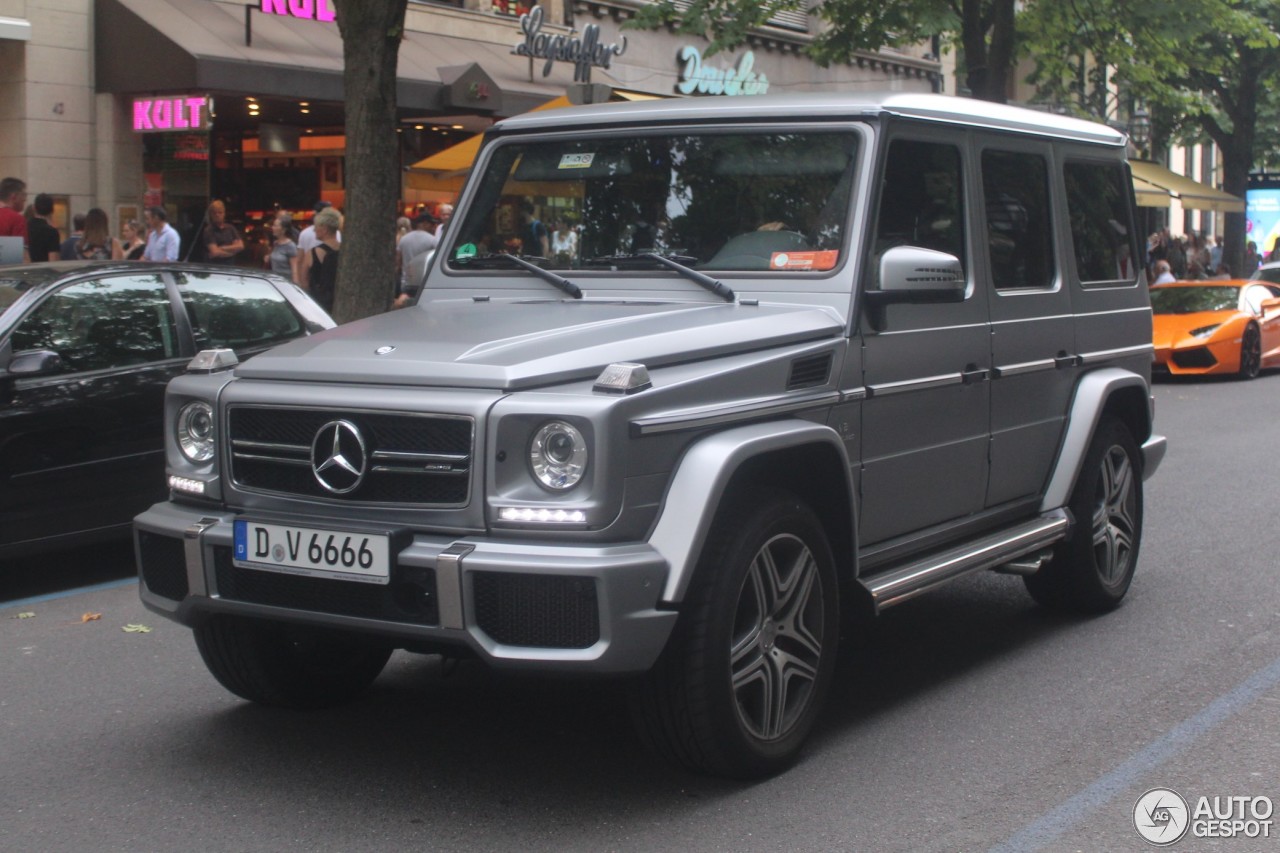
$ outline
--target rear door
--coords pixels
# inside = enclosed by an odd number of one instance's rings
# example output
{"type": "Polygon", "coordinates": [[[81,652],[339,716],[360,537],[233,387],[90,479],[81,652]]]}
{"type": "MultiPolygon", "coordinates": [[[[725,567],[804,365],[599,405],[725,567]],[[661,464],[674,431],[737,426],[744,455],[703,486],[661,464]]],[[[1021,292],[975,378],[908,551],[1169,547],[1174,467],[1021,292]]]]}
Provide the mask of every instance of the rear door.
{"type": "Polygon", "coordinates": [[[977,148],[982,187],[981,208],[984,218],[978,268],[979,286],[990,294],[991,342],[993,364],[990,471],[985,506],[995,507],[1040,494],[1058,448],[1079,367],[1075,352],[1075,333],[1069,288],[1059,259],[1064,250],[1056,244],[1056,212],[1052,203],[1055,174],[1054,151],[1048,142],[1030,137],[984,134],[977,148]]]}

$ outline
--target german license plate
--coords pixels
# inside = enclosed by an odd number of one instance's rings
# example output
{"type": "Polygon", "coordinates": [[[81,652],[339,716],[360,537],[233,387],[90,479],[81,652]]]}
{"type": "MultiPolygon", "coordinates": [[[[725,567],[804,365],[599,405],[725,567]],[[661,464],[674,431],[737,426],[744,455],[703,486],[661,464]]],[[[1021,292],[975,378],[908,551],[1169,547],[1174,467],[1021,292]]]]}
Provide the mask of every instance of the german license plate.
{"type": "Polygon", "coordinates": [[[234,524],[234,540],[233,563],[241,567],[298,575],[381,584],[389,584],[390,548],[388,535],[298,527],[237,520],[234,524]]]}

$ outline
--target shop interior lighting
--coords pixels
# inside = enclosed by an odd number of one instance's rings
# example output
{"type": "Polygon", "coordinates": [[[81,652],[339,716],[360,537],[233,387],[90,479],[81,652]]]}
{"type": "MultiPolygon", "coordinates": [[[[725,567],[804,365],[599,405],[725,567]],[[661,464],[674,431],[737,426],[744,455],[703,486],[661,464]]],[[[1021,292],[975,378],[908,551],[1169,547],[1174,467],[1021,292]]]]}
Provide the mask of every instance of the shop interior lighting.
{"type": "Polygon", "coordinates": [[[423,130],[424,126],[420,124],[414,126],[415,130],[423,130]]]}

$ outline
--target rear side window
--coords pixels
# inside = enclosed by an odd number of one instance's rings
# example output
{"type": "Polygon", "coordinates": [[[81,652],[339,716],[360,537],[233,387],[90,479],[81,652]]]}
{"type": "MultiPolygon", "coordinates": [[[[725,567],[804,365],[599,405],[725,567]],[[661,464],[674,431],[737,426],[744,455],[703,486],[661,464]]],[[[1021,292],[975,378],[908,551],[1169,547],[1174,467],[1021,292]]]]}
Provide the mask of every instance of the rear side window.
{"type": "Polygon", "coordinates": [[[1054,263],[1048,182],[1048,168],[1044,158],[1036,154],[994,150],[985,150],[982,156],[982,177],[985,202],[988,247],[993,283],[997,289],[1042,289],[1052,286],[1054,278],[1054,263]]]}
{"type": "Polygon", "coordinates": [[[1077,274],[1082,283],[1136,280],[1136,271],[1132,256],[1133,230],[1128,199],[1128,184],[1122,163],[1069,162],[1065,165],[1064,176],[1077,274]]]}
{"type": "Polygon", "coordinates": [[[302,323],[285,298],[272,284],[261,278],[218,273],[182,273],[177,276],[180,291],[190,317],[198,349],[213,347],[234,349],[265,346],[295,338],[304,333],[302,323]]]}

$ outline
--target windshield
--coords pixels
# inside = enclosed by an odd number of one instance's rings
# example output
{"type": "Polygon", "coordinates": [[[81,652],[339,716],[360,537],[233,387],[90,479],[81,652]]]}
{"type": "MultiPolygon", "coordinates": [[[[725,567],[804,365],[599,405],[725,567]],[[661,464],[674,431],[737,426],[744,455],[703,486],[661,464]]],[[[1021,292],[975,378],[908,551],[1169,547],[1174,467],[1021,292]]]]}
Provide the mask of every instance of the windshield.
{"type": "Polygon", "coordinates": [[[1169,287],[1153,288],[1150,293],[1152,307],[1155,314],[1187,314],[1201,312],[1236,310],[1239,303],[1240,291],[1238,287],[1216,286],[1204,286],[1202,287],[1169,287]]]}
{"type": "MultiPolygon", "coordinates": [[[[770,270],[792,272],[831,270],[840,262],[858,137],[851,131],[737,132],[638,135],[514,143],[496,148],[448,252],[450,267],[464,269],[467,260],[500,252],[547,260],[538,264],[553,269],[635,269],[637,257],[653,251],[698,270],[770,270]]],[[[663,269],[653,262],[644,268],[663,269]]]]}

